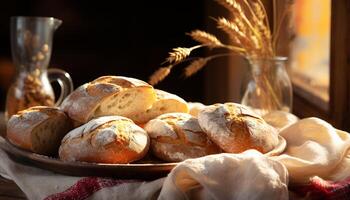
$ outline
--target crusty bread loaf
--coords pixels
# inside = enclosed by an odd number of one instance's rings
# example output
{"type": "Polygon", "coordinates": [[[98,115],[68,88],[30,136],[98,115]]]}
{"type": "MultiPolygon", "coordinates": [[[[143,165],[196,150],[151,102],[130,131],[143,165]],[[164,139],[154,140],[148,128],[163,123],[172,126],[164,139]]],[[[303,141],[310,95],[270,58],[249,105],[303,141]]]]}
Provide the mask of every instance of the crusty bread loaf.
{"type": "Polygon", "coordinates": [[[207,135],[203,132],[198,123],[198,120],[189,114],[185,113],[170,113],[161,115],[154,119],[149,121],[146,125],[145,128],[151,139],[151,147],[153,154],[157,157],[161,159],[169,162],[173,162],[182,161],[189,158],[194,158],[216,153],[220,152],[220,149],[212,142],[208,139],[207,135]]]}
{"type": "Polygon", "coordinates": [[[176,95],[157,89],[155,89],[157,97],[151,108],[150,108],[144,112],[138,113],[132,117],[133,121],[138,124],[142,124],[147,122],[152,119],[162,114],[175,112],[188,113],[189,109],[186,101],[176,95]]]}
{"type": "Polygon", "coordinates": [[[225,151],[231,153],[240,153],[249,149],[255,149],[263,153],[270,151],[276,147],[279,142],[277,130],[265,122],[262,118],[247,107],[239,104],[231,103],[226,103],[224,104],[215,104],[207,107],[201,110],[198,116],[199,123],[201,127],[215,143],[225,151]]]}
{"type": "Polygon", "coordinates": [[[189,112],[192,116],[197,117],[200,110],[206,107],[205,106],[205,105],[201,103],[197,102],[188,102],[189,110],[189,112]]]}
{"type": "Polygon", "coordinates": [[[59,158],[65,161],[80,161],[100,163],[129,163],[141,159],[148,151],[150,141],[148,135],[144,130],[133,123],[130,119],[119,116],[105,116],[94,119],[70,132],[63,138],[62,143],[59,149],[59,158]]]}
{"type": "Polygon", "coordinates": [[[7,137],[10,142],[17,146],[22,148],[39,154],[48,155],[52,155],[57,154],[58,149],[62,138],[72,129],[72,124],[71,120],[67,117],[65,113],[57,108],[52,107],[40,106],[35,106],[19,112],[11,117],[8,122],[7,127],[7,137]]]}
{"type": "Polygon", "coordinates": [[[86,123],[91,119],[96,117],[112,115],[118,115],[130,118],[136,114],[147,110],[152,105],[156,98],[155,92],[152,86],[140,80],[119,76],[103,76],[89,83],[82,85],[68,96],[61,105],[62,109],[74,120],[81,123],[86,123]]]}

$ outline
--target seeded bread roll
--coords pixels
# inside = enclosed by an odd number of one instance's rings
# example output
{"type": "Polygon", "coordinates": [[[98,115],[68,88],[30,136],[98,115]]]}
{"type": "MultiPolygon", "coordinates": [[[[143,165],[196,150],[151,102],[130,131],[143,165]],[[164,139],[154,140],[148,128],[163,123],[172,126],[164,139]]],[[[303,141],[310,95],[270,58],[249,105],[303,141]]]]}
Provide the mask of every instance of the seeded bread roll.
{"type": "Polygon", "coordinates": [[[175,162],[182,161],[186,159],[199,157],[220,152],[220,149],[212,142],[208,139],[207,135],[203,132],[198,123],[198,120],[189,114],[185,113],[169,113],[161,115],[154,119],[149,121],[146,125],[145,128],[151,139],[151,148],[154,155],[159,158],[165,161],[171,162],[175,162]]]}
{"type": "Polygon", "coordinates": [[[152,119],[153,119],[162,114],[175,112],[188,113],[189,109],[186,101],[176,95],[157,89],[155,89],[156,94],[157,96],[156,100],[153,104],[152,107],[145,111],[137,114],[132,117],[135,123],[140,124],[146,123],[147,122],[152,119]]]}
{"type": "Polygon", "coordinates": [[[227,103],[223,104],[215,104],[207,107],[201,110],[198,116],[199,123],[202,129],[208,134],[209,138],[225,151],[231,153],[240,153],[249,149],[255,149],[263,153],[266,153],[274,149],[279,143],[279,139],[277,130],[265,122],[262,118],[247,107],[236,103],[227,103]]]}
{"type": "Polygon", "coordinates": [[[145,156],[148,150],[150,141],[146,132],[141,128],[133,123],[130,119],[119,116],[107,116],[94,119],[70,132],[63,138],[62,143],[59,149],[59,158],[65,161],[81,161],[99,163],[110,163],[114,164],[119,163],[129,163],[140,159],[145,156]]]}
{"type": "Polygon", "coordinates": [[[71,120],[67,117],[65,113],[57,108],[52,107],[40,106],[35,106],[19,112],[11,117],[8,122],[7,127],[7,137],[10,142],[17,146],[22,148],[39,154],[46,155],[53,155],[57,154],[58,150],[61,140],[72,128],[72,124],[71,120]]]}
{"type": "Polygon", "coordinates": [[[152,86],[140,80],[119,76],[103,76],[89,83],[83,85],[78,88],[67,97],[62,104],[61,107],[69,116],[71,118],[77,122],[84,123],[88,122],[91,119],[96,117],[112,115],[118,115],[130,118],[132,118],[135,114],[143,112],[150,108],[156,99],[156,95],[152,86]]]}
{"type": "Polygon", "coordinates": [[[201,103],[197,102],[188,102],[188,105],[190,110],[189,112],[192,116],[197,117],[200,110],[206,107],[205,106],[205,105],[201,103]]]}

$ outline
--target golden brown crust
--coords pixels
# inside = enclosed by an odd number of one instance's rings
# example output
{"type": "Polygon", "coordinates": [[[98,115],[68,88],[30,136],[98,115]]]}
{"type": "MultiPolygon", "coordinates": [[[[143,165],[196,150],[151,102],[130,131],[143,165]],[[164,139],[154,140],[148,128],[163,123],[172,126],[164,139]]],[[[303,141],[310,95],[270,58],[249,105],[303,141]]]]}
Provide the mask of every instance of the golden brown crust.
{"type": "Polygon", "coordinates": [[[221,150],[214,143],[210,141],[206,135],[199,126],[197,119],[186,113],[167,113],[169,114],[164,114],[150,121],[146,124],[145,129],[151,137],[151,148],[154,155],[163,160],[170,162],[175,162],[182,161],[189,158],[194,158],[216,153],[219,153],[221,150]]]}
{"type": "Polygon", "coordinates": [[[179,112],[183,113],[187,113],[189,112],[189,108],[186,101],[184,100],[180,97],[174,94],[169,93],[158,89],[155,89],[156,95],[156,100],[153,104],[151,108],[147,109],[146,111],[135,114],[132,118],[133,121],[138,124],[142,124],[146,123],[150,120],[155,118],[160,115],[167,113],[179,112]]]}
{"type": "MultiPolygon", "coordinates": [[[[85,123],[94,117],[95,112],[104,100],[110,97],[128,89],[133,88],[147,88],[153,89],[153,87],[145,82],[135,79],[126,77],[118,76],[102,76],[93,81],[89,83],[84,84],[71,93],[64,101],[60,107],[69,115],[69,117],[78,122],[85,123]]],[[[155,93],[153,97],[155,99],[155,93]]],[[[101,112],[99,115],[101,116],[101,112]]]]}
{"type": "Polygon", "coordinates": [[[214,142],[218,145],[225,151],[231,153],[240,153],[249,149],[255,149],[263,153],[265,153],[273,149],[279,143],[277,130],[265,122],[262,118],[247,107],[239,104],[231,103],[226,103],[224,104],[217,104],[204,108],[199,114],[199,123],[202,128],[214,142]]]}
{"type": "Polygon", "coordinates": [[[73,130],[63,138],[59,151],[59,155],[62,160],[69,161],[80,161],[100,163],[129,163],[140,159],[145,156],[148,150],[150,141],[146,132],[141,128],[134,124],[131,120],[124,117],[116,116],[107,116],[94,119],[87,123],[73,130]]]}
{"type": "MultiPolygon", "coordinates": [[[[57,124],[57,127],[53,127],[56,129],[63,132],[59,133],[62,139],[72,126],[72,122],[66,115],[63,111],[59,110],[59,108],[43,106],[35,106],[19,112],[11,117],[8,122],[7,127],[7,133],[6,137],[8,138],[10,142],[17,146],[30,151],[46,155],[49,155],[53,153],[58,150],[51,150],[47,152],[37,152],[36,147],[32,145],[37,141],[34,141],[33,134],[34,129],[40,126],[50,120],[57,119],[61,124],[57,124]]],[[[55,143],[60,143],[60,140],[55,143]]],[[[40,135],[40,137],[46,137],[41,135],[40,135]]]]}

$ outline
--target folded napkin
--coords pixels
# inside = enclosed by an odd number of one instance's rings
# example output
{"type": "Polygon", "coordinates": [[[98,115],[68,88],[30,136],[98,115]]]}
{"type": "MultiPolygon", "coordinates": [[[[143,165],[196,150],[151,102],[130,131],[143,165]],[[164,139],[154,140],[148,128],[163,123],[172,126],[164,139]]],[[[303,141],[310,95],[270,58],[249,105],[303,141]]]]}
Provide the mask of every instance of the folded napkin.
{"type": "Polygon", "coordinates": [[[286,168],[281,164],[265,156],[259,152],[254,150],[250,150],[239,154],[228,154],[212,155],[200,158],[186,160],[173,169],[169,175],[165,180],[163,187],[160,193],[159,199],[200,199],[227,199],[244,200],[248,199],[253,200],[263,199],[270,200],[276,199],[281,200],[288,199],[288,174],[286,168]]]}
{"type": "Polygon", "coordinates": [[[350,164],[348,151],[350,147],[350,136],[347,132],[341,131],[336,129],[326,122],[317,118],[306,118],[282,129],[280,135],[286,139],[287,143],[287,148],[283,154],[275,157],[273,159],[280,162],[286,166],[289,172],[289,178],[291,183],[300,184],[306,183],[314,176],[318,176],[324,179],[335,181],[343,179],[350,176],[350,164]]]}

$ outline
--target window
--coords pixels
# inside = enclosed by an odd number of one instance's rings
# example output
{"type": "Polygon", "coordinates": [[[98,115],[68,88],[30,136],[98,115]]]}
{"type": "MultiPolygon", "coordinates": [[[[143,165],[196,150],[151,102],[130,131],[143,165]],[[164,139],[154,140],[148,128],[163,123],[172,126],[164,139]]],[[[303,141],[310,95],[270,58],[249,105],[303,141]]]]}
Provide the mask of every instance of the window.
{"type": "MultiPolygon", "coordinates": [[[[350,130],[350,36],[350,1],[346,0],[293,0],[295,6],[293,7],[294,15],[291,19],[294,26],[295,35],[286,34],[290,26],[285,26],[285,30],[281,30],[281,36],[278,49],[279,55],[285,56],[289,56],[290,63],[289,67],[294,89],[293,102],[293,113],[302,118],[314,116],[328,121],[339,129],[350,130]]],[[[206,68],[206,89],[207,103],[230,101],[240,102],[240,90],[241,78],[245,72],[246,68],[245,63],[241,58],[231,58],[218,64],[212,63],[216,66],[206,68]]],[[[272,16],[274,2],[276,5],[277,13],[281,14],[285,3],[292,0],[263,0],[269,15],[272,16]]],[[[208,16],[214,16],[223,12],[218,8],[208,3],[208,16]]],[[[215,28],[211,27],[212,22],[208,19],[209,31],[215,32],[215,28]]]]}
{"type": "Polygon", "coordinates": [[[291,64],[291,74],[294,86],[294,108],[293,112],[302,118],[313,116],[319,117],[328,121],[338,128],[348,130],[350,130],[350,120],[347,116],[350,112],[350,102],[349,98],[350,90],[350,78],[349,61],[350,57],[349,40],[349,36],[350,2],[346,0],[333,1],[329,0],[294,0],[295,5],[294,12],[295,34],[292,43],[285,42],[283,45],[290,46],[291,64]],[[300,42],[304,38],[309,41],[300,42]],[[298,42],[302,43],[299,46],[298,42]]]}
{"type": "Polygon", "coordinates": [[[296,92],[318,105],[322,110],[328,110],[329,106],[330,54],[330,38],[331,0],[295,0],[292,12],[291,23],[294,28],[294,38],[291,45],[290,54],[290,64],[292,81],[296,92]]]}

